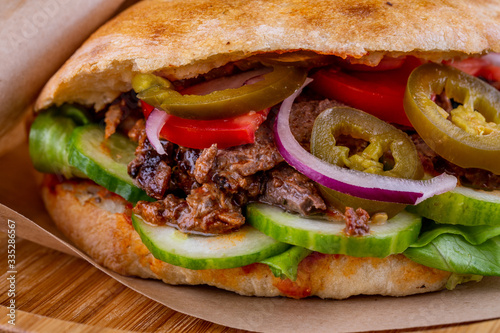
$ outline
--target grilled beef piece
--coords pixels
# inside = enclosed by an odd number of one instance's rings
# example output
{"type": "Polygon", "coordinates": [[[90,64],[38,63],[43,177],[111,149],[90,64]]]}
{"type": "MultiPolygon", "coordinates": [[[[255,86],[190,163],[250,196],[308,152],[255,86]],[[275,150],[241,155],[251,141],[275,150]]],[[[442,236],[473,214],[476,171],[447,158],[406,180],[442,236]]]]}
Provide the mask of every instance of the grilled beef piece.
{"type": "Polygon", "coordinates": [[[146,191],[148,195],[156,199],[162,199],[170,184],[172,169],[170,166],[173,162],[174,152],[174,145],[166,140],[160,140],[167,154],[163,155],[158,154],[148,141],[146,135],[142,135],[135,153],[136,157],[128,166],[128,172],[131,177],[134,178],[138,186],[146,191]]]}
{"type": "Polygon", "coordinates": [[[300,173],[285,163],[279,166],[268,173],[269,180],[265,183],[265,190],[262,196],[259,197],[258,201],[280,206],[286,210],[299,213],[302,215],[306,215],[316,210],[325,210],[326,206],[313,181],[300,173]]]}
{"type": "Polygon", "coordinates": [[[315,120],[320,113],[325,110],[334,107],[342,106],[345,104],[330,100],[313,100],[311,101],[306,101],[293,104],[290,115],[290,129],[295,138],[306,150],[310,151],[310,140],[314,123],[315,120]]]}
{"type": "Polygon", "coordinates": [[[174,160],[175,166],[171,169],[173,170],[172,175],[170,187],[171,191],[181,190],[183,193],[188,194],[194,188],[199,186],[194,176],[195,170],[195,164],[198,159],[200,154],[200,150],[196,149],[182,147],[176,146],[175,158],[174,160]]]}
{"type": "Polygon", "coordinates": [[[126,93],[122,93],[118,98],[113,101],[105,112],[104,119],[106,125],[105,130],[105,137],[108,138],[118,129],[127,134],[136,123],[138,120],[143,119],[142,111],[137,98],[135,92],[131,91],[126,93]]]}
{"type": "Polygon", "coordinates": [[[241,213],[241,208],[233,203],[231,199],[231,195],[225,193],[212,183],[207,183],[193,190],[185,199],[179,198],[171,194],[167,195],[165,199],[151,203],[145,202],[139,202],[134,209],[134,213],[141,215],[144,219],[158,225],[167,225],[174,226],[185,232],[195,232],[209,234],[223,234],[237,229],[244,224],[245,219],[241,213]]]}
{"type": "Polygon", "coordinates": [[[140,142],[142,138],[146,136],[145,127],[145,121],[144,119],[140,119],[135,122],[133,126],[131,126],[127,134],[130,140],[131,140],[138,143],[140,142]]]}
{"type": "Polygon", "coordinates": [[[221,188],[233,194],[242,191],[254,193],[258,190],[255,186],[255,175],[260,172],[272,169],[283,161],[274,142],[273,134],[269,122],[260,126],[255,135],[255,143],[224,149],[217,149],[216,145],[213,145],[209,148],[203,150],[199,158],[196,162],[195,175],[196,180],[200,183],[205,183],[211,181],[215,183],[221,188]]]}
{"type": "Polygon", "coordinates": [[[118,126],[122,120],[123,115],[124,113],[122,109],[119,104],[112,104],[108,109],[108,110],[105,115],[105,138],[107,139],[113,134],[114,134],[118,126]]]}
{"type": "Polygon", "coordinates": [[[418,134],[413,134],[411,137],[417,149],[421,161],[425,171],[426,172],[432,175],[437,175],[444,172],[456,176],[462,185],[465,186],[483,190],[500,190],[500,176],[486,170],[474,168],[462,168],[450,162],[436,154],[423,140],[418,134]]]}

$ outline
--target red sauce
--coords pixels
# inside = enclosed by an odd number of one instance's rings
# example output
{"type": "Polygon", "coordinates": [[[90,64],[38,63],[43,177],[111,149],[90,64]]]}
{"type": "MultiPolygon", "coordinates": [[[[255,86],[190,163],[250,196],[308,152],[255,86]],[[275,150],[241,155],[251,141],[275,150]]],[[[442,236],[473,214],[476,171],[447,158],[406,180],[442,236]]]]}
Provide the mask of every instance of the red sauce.
{"type": "Polygon", "coordinates": [[[254,264],[245,265],[247,266],[242,266],[241,268],[245,274],[249,274],[253,272],[257,267],[258,264],[256,263],[252,263],[254,264]]]}
{"type": "Polygon", "coordinates": [[[130,225],[132,225],[132,219],[130,213],[126,212],[122,214],[124,215],[123,216],[126,222],[130,225]]]}
{"type": "MultiPolygon", "coordinates": [[[[299,269],[308,272],[313,269],[315,268],[313,267],[314,263],[325,258],[330,255],[317,252],[312,252],[312,253],[302,260],[302,261],[299,265],[299,269]]],[[[341,256],[336,254],[332,255],[337,259],[341,256]]]]}
{"type": "Polygon", "coordinates": [[[303,298],[307,297],[311,295],[311,289],[309,286],[303,285],[297,281],[294,282],[289,279],[280,280],[274,283],[275,287],[279,289],[284,295],[297,299],[303,298]]]}
{"type": "Polygon", "coordinates": [[[46,188],[50,191],[51,195],[56,195],[57,191],[56,190],[56,186],[64,181],[64,177],[63,177],[59,175],[51,174],[47,174],[43,176],[42,186],[46,188]]]}

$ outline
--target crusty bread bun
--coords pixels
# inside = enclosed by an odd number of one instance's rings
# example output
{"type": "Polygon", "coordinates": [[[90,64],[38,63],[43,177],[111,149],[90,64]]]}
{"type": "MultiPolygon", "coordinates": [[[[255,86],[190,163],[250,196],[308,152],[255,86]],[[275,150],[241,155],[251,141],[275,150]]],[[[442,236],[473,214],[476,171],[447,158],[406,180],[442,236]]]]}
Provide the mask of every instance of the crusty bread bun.
{"type": "MultiPolygon", "coordinates": [[[[385,56],[395,57],[409,55],[436,61],[480,55],[489,52],[500,52],[500,4],[484,0],[390,0],[347,1],[343,0],[231,0],[225,1],[203,0],[152,0],[141,2],[123,12],[98,30],[66,63],[46,85],[34,106],[38,110],[65,103],[77,103],[100,110],[124,92],[130,91],[132,78],[138,73],[156,73],[173,80],[191,78],[231,62],[265,54],[301,55],[305,52],[349,58],[360,63],[375,65],[385,56]]],[[[303,297],[309,295],[340,299],[359,294],[374,294],[398,296],[434,291],[443,288],[451,273],[426,267],[413,262],[402,255],[392,255],[386,258],[357,258],[341,255],[325,255],[314,253],[300,263],[297,282],[275,278],[266,265],[254,264],[240,268],[196,271],[174,266],[155,259],[143,244],[130,223],[131,205],[119,197],[88,181],[44,182],[43,197],[49,212],[60,229],[79,247],[103,265],[122,274],[159,279],[171,284],[207,284],[246,295],[303,297]]]]}
{"type": "Polygon", "coordinates": [[[58,181],[52,176],[46,176],[42,189],[43,198],[49,212],[59,229],[81,249],[86,252],[100,264],[122,274],[149,278],[160,279],[169,284],[179,284],[194,285],[205,284],[236,292],[243,295],[304,297],[315,295],[324,298],[342,299],[358,294],[401,296],[438,290],[444,287],[451,273],[423,266],[412,261],[401,255],[394,255],[384,258],[359,258],[342,255],[326,255],[314,253],[300,263],[297,281],[293,282],[274,277],[267,265],[257,264],[232,269],[192,270],[175,266],[155,259],[142,242],[139,236],[132,227],[130,213],[131,205],[120,197],[89,181],[58,181]]]}
{"type": "Polygon", "coordinates": [[[36,110],[65,102],[74,102],[100,109],[123,92],[131,90],[131,81],[134,74],[158,72],[170,79],[182,79],[192,77],[228,63],[264,53],[273,52],[312,51],[323,54],[357,58],[360,62],[377,63],[385,56],[414,55],[424,59],[440,60],[479,54],[491,51],[500,52],[500,6],[496,2],[481,0],[410,0],[400,1],[367,0],[361,1],[331,0],[239,0],[223,1],[203,0],[142,1],[122,13],[95,32],[52,78],[44,88],[36,104],[36,110]]]}

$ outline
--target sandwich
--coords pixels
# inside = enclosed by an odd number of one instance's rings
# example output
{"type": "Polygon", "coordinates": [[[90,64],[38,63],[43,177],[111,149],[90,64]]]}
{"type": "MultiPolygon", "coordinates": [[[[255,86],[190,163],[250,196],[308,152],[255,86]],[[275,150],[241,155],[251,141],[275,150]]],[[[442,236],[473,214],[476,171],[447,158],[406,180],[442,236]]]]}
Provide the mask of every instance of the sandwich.
{"type": "Polygon", "coordinates": [[[460,283],[500,274],[500,95],[499,90],[500,6],[472,1],[365,1],[214,1],[195,0],[189,1],[142,1],[129,8],[97,30],[47,83],[36,102],[37,116],[30,130],[30,153],[35,169],[45,174],[41,186],[44,202],[55,223],[71,241],[101,264],[121,274],[162,280],[169,284],[210,285],[244,295],[330,298],[341,299],[360,294],[401,296],[453,288],[460,283]]]}

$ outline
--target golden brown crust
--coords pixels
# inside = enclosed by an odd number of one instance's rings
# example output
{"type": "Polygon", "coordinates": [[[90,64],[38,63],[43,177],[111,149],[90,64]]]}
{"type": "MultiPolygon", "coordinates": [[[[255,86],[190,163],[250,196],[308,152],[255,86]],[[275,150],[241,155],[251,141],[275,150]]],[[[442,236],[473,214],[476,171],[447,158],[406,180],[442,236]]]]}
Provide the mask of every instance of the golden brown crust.
{"type": "Polygon", "coordinates": [[[123,92],[131,89],[131,79],[135,73],[160,71],[168,77],[177,79],[191,77],[227,63],[265,52],[283,52],[307,50],[344,57],[366,58],[368,62],[378,62],[384,54],[398,55],[413,54],[429,59],[438,59],[500,51],[500,5],[494,0],[371,0],[357,1],[335,0],[235,0],[229,1],[193,0],[153,1],[140,2],[103,26],[89,39],[48,83],[37,102],[36,109],[45,108],[54,103],[75,102],[100,108],[123,92]]]}
{"type": "Polygon", "coordinates": [[[47,176],[44,182],[42,193],[47,208],[57,225],[71,241],[95,259],[98,263],[122,274],[159,279],[170,284],[205,284],[236,292],[243,295],[305,297],[313,294],[323,298],[332,298],[341,299],[360,294],[374,294],[400,296],[428,292],[440,289],[445,285],[450,273],[426,267],[415,263],[401,255],[394,255],[383,259],[373,258],[357,258],[341,255],[326,255],[314,253],[300,263],[297,281],[284,280],[274,277],[267,266],[262,264],[254,264],[240,268],[215,270],[191,270],[171,265],[155,259],[143,244],[131,224],[129,214],[130,204],[121,198],[90,182],[66,181],[62,182],[54,181],[54,176],[47,176]]]}

